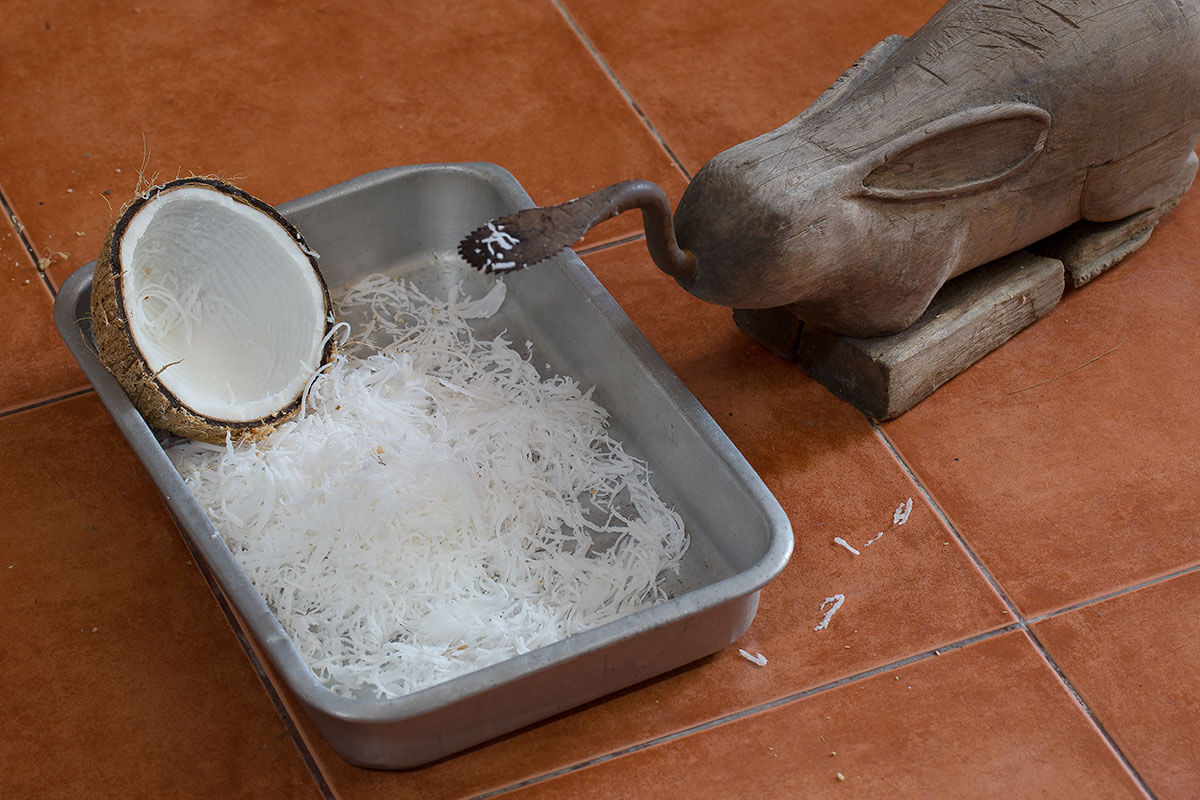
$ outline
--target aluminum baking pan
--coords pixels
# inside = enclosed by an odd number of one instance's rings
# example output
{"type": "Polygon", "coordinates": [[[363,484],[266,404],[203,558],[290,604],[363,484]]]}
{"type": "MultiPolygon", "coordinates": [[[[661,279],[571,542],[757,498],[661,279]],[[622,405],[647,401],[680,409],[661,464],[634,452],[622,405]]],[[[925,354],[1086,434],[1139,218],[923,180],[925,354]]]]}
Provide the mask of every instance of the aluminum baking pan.
{"type": "MultiPolygon", "coordinates": [[[[793,545],[788,517],[750,466],[576,255],[568,250],[536,268],[507,276],[508,296],[500,312],[480,325],[482,334],[508,331],[513,342],[532,341],[536,362],[595,388],[594,398],[610,412],[612,430],[631,453],[649,462],[658,492],[681,514],[692,541],[680,574],[668,582],[669,601],[556,643],[396,699],[339,696],[318,681],[181,480],[156,437],[93,353],[88,320],[92,264],[79,269],[63,286],[54,303],[57,328],[160,491],[182,531],[277,672],[332,747],[351,763],[374,768],[406,768],[428,763],[699,659],[732,643],[746,631],[757,609],[759,590],[785,567],[793,545]]],[[[501,167],[484,163],[404,166],[368,174],[279,207],[321,256],[320,265],[333,292],[362,275],[376,271],[409,278],[425,291],[441,293],[457,283],[478,296],[496,278],[474,272],[454,253],[458,240],[468,231],[494,217],[534,205],[519,183],[501,167]]]]}

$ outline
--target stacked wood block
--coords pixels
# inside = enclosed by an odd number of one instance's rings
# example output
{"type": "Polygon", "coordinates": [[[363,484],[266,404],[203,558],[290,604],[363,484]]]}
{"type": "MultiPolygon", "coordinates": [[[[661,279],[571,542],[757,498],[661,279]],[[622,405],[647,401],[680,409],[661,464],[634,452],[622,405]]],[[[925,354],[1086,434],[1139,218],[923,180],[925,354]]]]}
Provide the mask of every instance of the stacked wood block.
{"type": "Polygon", "coordinates": [[[884,421],[903,414],[955,376],[1056,307],[1066,287],[1079,288],[1140,247],[1169,208],[1149,211],[1112,223],[1080,223],[1027,249],[979,267],[947,283],[921,318],[909,328],[891,336],[863,339],[835,335],[807,326],[788,307],[733,311],[736,324],[778,355],[797,362],[810,376],[875,420],[884,421]]]}

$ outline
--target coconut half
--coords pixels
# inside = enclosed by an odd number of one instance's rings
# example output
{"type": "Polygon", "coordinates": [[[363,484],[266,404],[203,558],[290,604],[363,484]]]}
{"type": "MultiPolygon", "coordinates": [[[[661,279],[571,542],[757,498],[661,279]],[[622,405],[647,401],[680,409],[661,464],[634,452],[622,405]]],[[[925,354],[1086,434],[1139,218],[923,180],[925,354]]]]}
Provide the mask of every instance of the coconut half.
{"type": "Polygon", "coordinates": [[[134,199],[121,213],[108,234],[94,271],[91,301],[93,333],[101,361],[112,372],[150,426],[178,435],[218,443],[231,433],[235,440],[261,438],[298,409],[306,386],[316,371],[333,357],[333,316],[327,287],[312,253],[297,230],[269,205],[226,183],[208,178],[185,178],[154,187],[134,199]]]}

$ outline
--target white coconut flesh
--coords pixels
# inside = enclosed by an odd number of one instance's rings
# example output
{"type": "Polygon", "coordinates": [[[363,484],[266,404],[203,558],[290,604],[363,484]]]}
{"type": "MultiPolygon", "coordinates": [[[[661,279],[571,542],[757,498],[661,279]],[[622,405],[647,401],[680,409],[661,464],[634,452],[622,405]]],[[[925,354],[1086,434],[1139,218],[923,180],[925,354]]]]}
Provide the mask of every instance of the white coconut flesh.
{"type": "Polygon", "coordinates": [[[129,221],[120,243],[121,283],[131,339],[162,386],[195,414],[221,422],[249,422],[267,417],[297,399],[321,362],[327,310],[324,287],[302,244],[273,217],[224,193],[199,183],[162,192],[148,202],[129,221]]]}

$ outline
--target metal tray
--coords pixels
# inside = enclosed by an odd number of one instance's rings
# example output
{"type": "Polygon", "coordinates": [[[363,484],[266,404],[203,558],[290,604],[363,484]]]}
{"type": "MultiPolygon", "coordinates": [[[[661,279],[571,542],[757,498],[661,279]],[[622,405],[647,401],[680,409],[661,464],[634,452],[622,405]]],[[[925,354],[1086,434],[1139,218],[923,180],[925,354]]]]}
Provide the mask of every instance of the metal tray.
{"type": "MultiPolygon", "coordinates": [[[[281,677],[334,749],[351,763],[374,768],[411,768],[451,754],[678,667],[723,648],[744,634],[757,611],[759,589],[783,570],[792,550],[792,531],[783,510],[745,460],[574,253],[567,251],[535,269],[507,276],[508,296],[500,312],[480,327],[486,334],[507,330],[514,342],[533,341],[535,362],[595,387],[594,398],[610,412],[613,432],[631,453],[650,463],[658,491],[682,516],[692,541],[679,576],[668,584],[669,600],[606,625],[411,694],[388,700],[339,696],[319,682],[187,489],[152,432],[93,353],[88,319],[92,264],[75,271],[55,298],[55,319],[60,333],[157,486],[181,530],[281,677]]],[[[317,252],[332,291],[371,271],[407,276],[427,292],[443,292],[456,283],[478,294],[495,278],[473,272],[454,252],[464,233],[496,216],[534,205],[511,174],[490,163],[403,166],[371,173],[279,207],[317,252]]]]}

